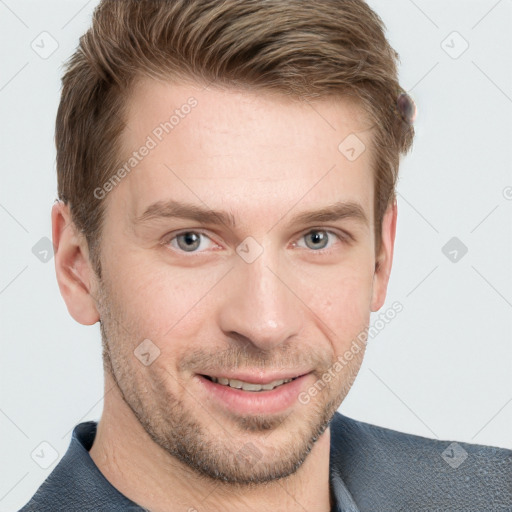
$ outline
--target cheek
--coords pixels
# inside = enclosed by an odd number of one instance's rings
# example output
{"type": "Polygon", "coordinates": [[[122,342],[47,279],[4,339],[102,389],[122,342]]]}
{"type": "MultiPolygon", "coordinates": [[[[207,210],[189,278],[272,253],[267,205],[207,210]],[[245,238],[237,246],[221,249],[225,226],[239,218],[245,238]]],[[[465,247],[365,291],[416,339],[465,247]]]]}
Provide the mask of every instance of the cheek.
{"type": "Polygon", "coordinates": [[[215,285],[219,282],[226,271],[223,267],[197,270],[174,268],[169,265],[158,265],[135,257],[133,261],[118,261],[108,269],[111,280],[111,287],[116,290],[116,301],[118,310],[122,317],[126,335],[138,339],[148,338],[155,341],[170,337],[175,338],[186,332],[191,335],[202,327],[201,318],[208,314],[204,308],[211,307],[209,300],[215,285]]]}
{"type": "Polygon", "coordinates": [[[361,266],[352,265],[323,272],[315,272],[314,278],[303,277],[301,281],[302,290],[301,295],[309,298],[304,302],[327,327],[325,331],[327,336],[337,345],[336,351],[345,350],[346,346],[367,327],[370,317],[370,308],[372,293],[372,286],[373,274],[361,266]]]}

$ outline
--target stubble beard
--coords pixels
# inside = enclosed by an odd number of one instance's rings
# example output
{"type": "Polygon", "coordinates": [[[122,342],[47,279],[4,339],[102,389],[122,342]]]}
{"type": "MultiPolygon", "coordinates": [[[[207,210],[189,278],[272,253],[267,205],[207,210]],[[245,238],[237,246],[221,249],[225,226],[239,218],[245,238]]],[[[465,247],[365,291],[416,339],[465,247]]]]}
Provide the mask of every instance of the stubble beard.
{"type": "Polygon", "coordinates": [[[101,314],[100,327],[102,338],[102,354],[105,374],[109,374],[117,387],[122,398],[152,440],[165,451],[184,465],[198,476],[211,482],[228,484],[234,487],[251,487],[272,482],[292,475],[301,467],[316,442],[328,427],[333,416],[347,394],[359,370],[360,362],[356,357],[343,371],[345,378],[343,385],[337,394],[332,386],[327,387],[306,405],[300,404],[290,413],[268,416],[260,415],[234,416],[230,422],[235,424],[229,431],[221,425],[221,436],[211,426],[220,426],[219,418],[212,417],[204,424],[194,412],[203,410],[202,406],[191,397],[192,407],[185,404],[164,385],[165,379],[161,379],[159,393],[155,393],[153,387],[146,387],[137,375],[142,375],[136,365],[140,364],[129,350],[120,348],[135,345],[134,340],[126,340],[126,329],[120,326],[121,315],[115,313],[116,308],[103,285],[97,295],[101,314]],[[279,432],[280,439],[286,439],[278,445],[272,443],[273,432],[279,432]]]}

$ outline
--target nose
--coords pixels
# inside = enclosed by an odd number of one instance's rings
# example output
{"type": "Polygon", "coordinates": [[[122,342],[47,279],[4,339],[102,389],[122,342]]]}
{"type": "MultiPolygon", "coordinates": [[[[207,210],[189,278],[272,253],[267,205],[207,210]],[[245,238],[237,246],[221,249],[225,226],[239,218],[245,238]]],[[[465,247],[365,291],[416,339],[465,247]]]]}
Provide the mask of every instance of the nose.
{"type": "Polygon", "coordinates": [[[240,258],[236,258],[235,267],[223,284],[221,305],[218,311],[220,327],[226,336],[244,341],[253,345],[261,350],[270,351],[301,332],[304,316],[304,306],[299,298],[301,292],[293,288],[297,286],[293,281],[291,273],[286,271],[285,265],[280,265],[278,255],[273,254],[268,247],[255,261],[249,263],[240,258]]]}

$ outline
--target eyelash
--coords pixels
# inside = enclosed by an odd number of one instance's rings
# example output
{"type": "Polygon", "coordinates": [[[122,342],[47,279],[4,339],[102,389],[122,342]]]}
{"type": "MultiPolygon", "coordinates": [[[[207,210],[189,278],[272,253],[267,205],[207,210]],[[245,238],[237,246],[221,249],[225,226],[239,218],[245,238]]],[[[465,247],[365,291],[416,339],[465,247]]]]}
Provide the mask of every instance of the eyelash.
{"type": "MultiPolygon", "coordinates": [[[[312,228],[301,235],[298,239],[299,240],[312,233],[318,232],[327,233],[334,236],[342,243],[349,243],[355,239],[348,233],[343,234],[330,230],[322,228],[312,228]]],[[[189,233],[198,234],[203,236],[216,243],[207,233],[201,230],[193,230],[189,229],[187,230],[183,230],[177,233],[173,233],[172,237],[167,236],[161,243],[165,246],[169,246],[170,242],[176,239],[181,235],[189,233]]],[[[332,247],[325,248],[316,250],[305,247],[299,247],[299,249],[305,249],[312,253],[324,254],[329,253],[332,249],[332,247]]],[[[192,251],[188,252],[178,248],[172,247],[173,250],[181,254],[195,254],[199,255],[204,253],[206,251],[192,251]]],[[[292,243],[296,246],[296,242],[292,243]]]]}

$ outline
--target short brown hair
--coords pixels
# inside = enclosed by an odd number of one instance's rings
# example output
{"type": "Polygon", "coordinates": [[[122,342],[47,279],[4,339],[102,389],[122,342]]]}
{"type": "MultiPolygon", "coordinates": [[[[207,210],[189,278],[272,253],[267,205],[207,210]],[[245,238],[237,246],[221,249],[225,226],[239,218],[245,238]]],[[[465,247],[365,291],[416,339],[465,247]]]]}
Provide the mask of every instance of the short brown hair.
{"type": "Polygon", "coordinates": [[[94,195],[93,190],[113,176],[119,164],[120,139],[124,128],[125,108],[131,87],[136,79],[143,76],[221,85],[273,91],[299,98],[350,97],[361,103],[375,130],[373,140],[375,159],[375,213],[376,247],[380,246],[381,222],[387,206],[394,200],[400,155],[406,153],[412,144],[414,133],[412,123],[405,121],[397,104],[399,95],[405,92],[398,83],[397,70],[398,55],[387,42],[383,20],[362,0],[317,0],[310,2],[298,0],[102,0],[95,10],[91,27],[80,39],[79,46],[68,62],[63,79],[62,93],[56,121],[58,197],[69,204],[74,225],[85,235],[94,269],[101,275],[99,250],[105,202],[94,195]]]}

